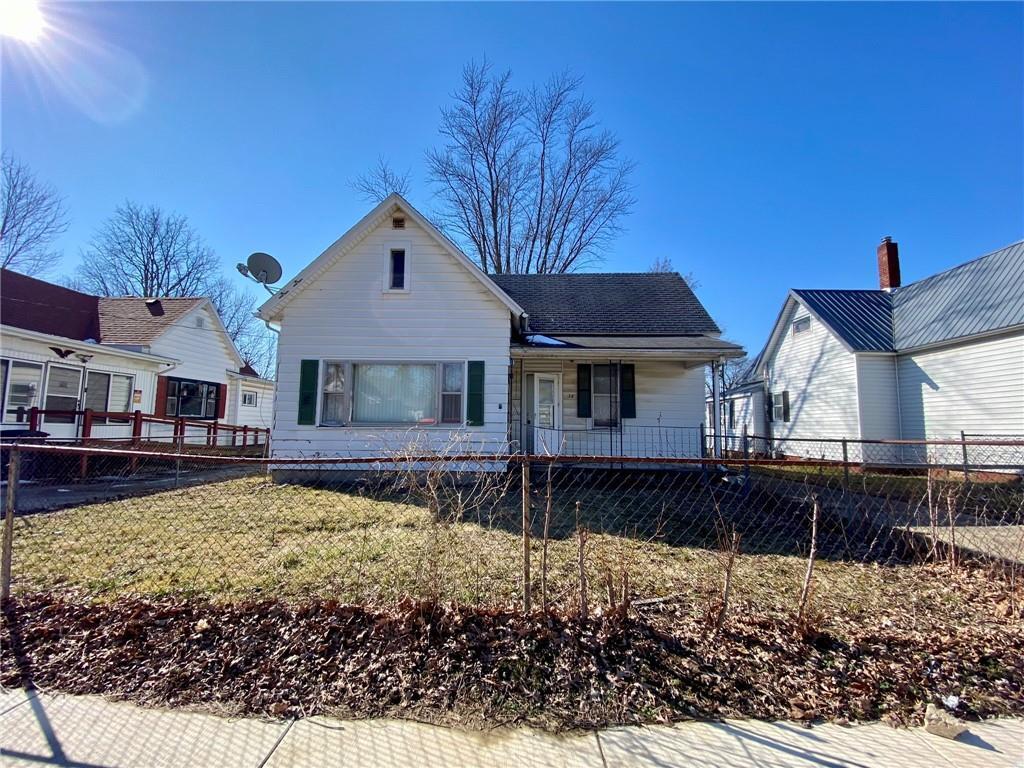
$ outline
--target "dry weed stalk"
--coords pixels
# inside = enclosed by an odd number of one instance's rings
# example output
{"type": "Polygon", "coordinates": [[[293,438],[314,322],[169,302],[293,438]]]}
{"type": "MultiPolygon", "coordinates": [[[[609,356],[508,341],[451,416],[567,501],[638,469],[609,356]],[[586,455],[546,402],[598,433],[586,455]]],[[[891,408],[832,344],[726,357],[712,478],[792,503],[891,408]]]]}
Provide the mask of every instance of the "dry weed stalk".
{"type": "Polygon", "coordinates": [[[588,536],[587,530],[580,525],[581,509],[581,503],[577,500],[576,505],[577,535],[578,543],[578,557],[580,600],[580,617],[585,620],[588,618],[588,591],[587,578],[585,564],[585,549],[588,536]]]}
{"type": "Polygon", "coordinates": [[[955,572],[958,567],[959,561],[956,537],[956,520],[957,514],[956,509],[959,493],[957,490],[951,487],[947,492],[946,497],[948,517],[949,541],[949,545],[948,560],[951,571],[955,572]]]}
{"type": "Polygon", "coordinates": [[[812,524],[809,556],[798,607],[797,622],[802,631],[805,627],[809,616],[808,611],[812,590],[815,560],[817,555],[818,535],[818,529],[821,510],[821,505],[817,494],[813,492],[810,496],[812,504],[812,524]]]}
{"type": "Polygon", "coordinates": [[[719,523],[715,524],[718,529],[718,560],[723,572],[723,582],[721,600],[714,624],[714,629],[716,633],[722,629],[727,617],[732,588],[734,572],[737,558],[740,552],[740,535],[733,525],[725,523],[724,519],[720,515],[719,523]]]}
{"type": "Polygon", "coordinates": [[[549,606],[548,601],[547,579],[548,573],[548,554],[550,525],[553,505],[552,464],[549,462],[547,468],[545,509],[542,539],[541,578],[542,609],[546,612],[549,606]]]}

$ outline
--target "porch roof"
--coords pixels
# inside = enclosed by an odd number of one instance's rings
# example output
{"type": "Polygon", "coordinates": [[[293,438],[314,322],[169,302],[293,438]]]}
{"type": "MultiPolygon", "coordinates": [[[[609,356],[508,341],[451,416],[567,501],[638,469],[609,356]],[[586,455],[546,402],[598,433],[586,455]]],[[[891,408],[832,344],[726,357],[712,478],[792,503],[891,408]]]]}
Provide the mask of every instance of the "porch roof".
{"type": "Polygon", "coordinates": [[[741,346],[712,336],[700,335],[651,335],[647,336],[631,335],[586,336],[578,335],[538,336],[530,334],[525,340],[511,344],[512,356],[580,357],[664,357],[694,360],[710,360],[720,358],[737,358],[745,355],[741,346]]]}

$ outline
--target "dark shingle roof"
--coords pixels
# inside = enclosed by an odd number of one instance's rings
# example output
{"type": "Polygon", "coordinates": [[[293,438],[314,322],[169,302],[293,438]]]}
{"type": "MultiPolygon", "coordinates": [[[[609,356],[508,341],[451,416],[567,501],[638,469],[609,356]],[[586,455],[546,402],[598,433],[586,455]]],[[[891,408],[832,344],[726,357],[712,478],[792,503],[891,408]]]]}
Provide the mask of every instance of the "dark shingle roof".
{"type": "Polygon", "coordinates": [[[681,276],[676,273],[598,273],[593,274],[490,275],[491,279],[529,314],[529,326],[533,332],[547,334],[607,335],[686,335],[719,334],[720,330],[681,276]]]}
{"type": "Polygon", "coordinates": [[[878,290],[828,290],[794,289],[793,293],[855,351],[893,351],[893,323],[891,294],[878,290]]]}
{"type": "Polygon", "coordinates": [[[102,342],[108,344],[149,345],[168,328],[206,299],[196,297],[147,299],[135,297],[122,297],[112,298],[100,297],[99,302],[99,322],[102,342]]]}
{"type": "Polygon", "coordinates": [[[961,265],[892,291],[896,349],[908,349],[988,332],[1024,324],[1024,240],[961,265]]]}

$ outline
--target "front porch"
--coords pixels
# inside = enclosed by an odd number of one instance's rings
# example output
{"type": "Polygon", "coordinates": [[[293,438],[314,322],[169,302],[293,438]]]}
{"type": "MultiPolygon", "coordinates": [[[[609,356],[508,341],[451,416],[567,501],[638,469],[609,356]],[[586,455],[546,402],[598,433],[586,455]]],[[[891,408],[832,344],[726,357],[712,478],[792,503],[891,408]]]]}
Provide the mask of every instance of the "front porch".
{"type": "Polygon", "coordinates": [[[642,458],[698,458],[705,455],[704,399],[706,367],[723,355],[734,355],[735,346],[709,337],[574,337],[569,340],[544,337],[540,340],[513,345],[509,386],[509,438],[512,449],[530,453],[572,456],[618,456],[642,458]]]}

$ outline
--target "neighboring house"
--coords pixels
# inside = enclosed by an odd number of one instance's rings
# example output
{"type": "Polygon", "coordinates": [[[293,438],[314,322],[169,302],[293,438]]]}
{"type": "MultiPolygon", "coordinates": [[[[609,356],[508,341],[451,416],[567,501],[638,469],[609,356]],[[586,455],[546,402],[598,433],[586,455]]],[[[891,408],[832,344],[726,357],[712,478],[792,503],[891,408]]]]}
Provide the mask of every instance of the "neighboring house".
{"type": "MultiPolygon", "coordinates": [[[[1019,242],[951,269],[901,287],[897,244],[886,237],[877,249],[880,290],[790,290],[764,349],[739,384],[724,393],[724,401],[751,418],[726,424],[734,434],[745,424],[748,434],[771,436],[776,450],[797,456],[821,453],[824,447],[794,440],[839,437],[864,440],[942,438],[988,435],[1024,436],[1024,242],[1019,242]]],[[[891,447],[875,446],[853,460],[883,460],[906,454],[891,447]]]]}
{"type": "Polygon", "coordinates": [[[523,445],[531,450],[567,453],[694,456],[700,454],[705,365],[742,354],[742,349],[719,338],[719,330],[682,278],[675,274],[488,276],[398,194],[382,202],[262,306],[258,315],[280,327],[273,447],[274,456],[370,456],[414,446],[416,450],[493,452],[523,445]]]}
{"type": "MultiPolygon", "coordinates": [[[[261,379],[242,361],[209,298],[109,298],[93,296],[5,270],[0,270],[0,396],[4,430],[28,427],[31,408],[68,413],[43,413],[38,428],[57,438],[81,436],[82,416],[71,411],[141,412],[153,416],[269,428],[274,383],[261,379]]],[[[91,437],[116,437],[130,434],[130,425],[100,418],[92,424],[91,437]]],[[[146,437],[171,435],[171,426],[148,423],[146,437]]]]}

